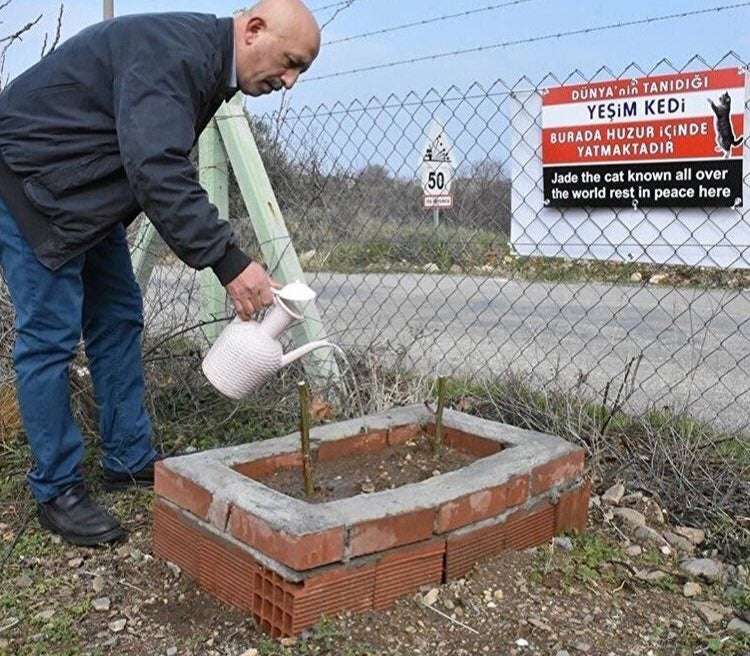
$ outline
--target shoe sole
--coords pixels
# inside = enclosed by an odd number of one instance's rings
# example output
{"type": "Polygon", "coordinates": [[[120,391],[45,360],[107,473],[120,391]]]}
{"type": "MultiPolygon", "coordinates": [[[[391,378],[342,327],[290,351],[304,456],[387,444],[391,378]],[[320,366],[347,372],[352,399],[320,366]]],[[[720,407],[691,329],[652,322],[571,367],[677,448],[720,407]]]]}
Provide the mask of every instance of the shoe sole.
{"type": "Polygon", "coordinates": [[[115,528],[99,535],[93,536],[82,536],[61,531],[48,520],[45,515],[40,513],[38,517],[41,526],[49,531],[58,535],[67,542],[79,546],[96,546],[124,540],[127,536],[127,532],[120,527],[115,528]]]}
{"type": "Polygon", "coordinates": [[[153,488],[154,484],[153,481],[144,481],[132,480],[115,482],[103,480],[102,485],[103,489],[108,492],[114,492],[121,491],[133,488],[144,489],[149,488],[153,488]]]}

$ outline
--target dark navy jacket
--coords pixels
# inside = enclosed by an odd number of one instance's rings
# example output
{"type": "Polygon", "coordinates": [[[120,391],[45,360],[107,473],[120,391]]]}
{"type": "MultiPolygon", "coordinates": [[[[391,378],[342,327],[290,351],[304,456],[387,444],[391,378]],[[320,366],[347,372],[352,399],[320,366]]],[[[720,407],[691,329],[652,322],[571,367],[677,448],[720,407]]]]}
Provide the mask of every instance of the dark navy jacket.
{"type": "Polygon", "coordinates": [[[200,185],[188,156],[198,137],[223,100],[237,92],[229,87],[233,54],[233,19],[193,13],[166,13],[121,17],[86,28],[11,82],[0,94],[0,194],[41,262],[53,270],[93,246],[121,222],[128,224],[143,209],[173,251],[192,268],[212,267],[223,285],[235,277],[251,260],[237,247],[231,226],[221,219],[200,185]]]}

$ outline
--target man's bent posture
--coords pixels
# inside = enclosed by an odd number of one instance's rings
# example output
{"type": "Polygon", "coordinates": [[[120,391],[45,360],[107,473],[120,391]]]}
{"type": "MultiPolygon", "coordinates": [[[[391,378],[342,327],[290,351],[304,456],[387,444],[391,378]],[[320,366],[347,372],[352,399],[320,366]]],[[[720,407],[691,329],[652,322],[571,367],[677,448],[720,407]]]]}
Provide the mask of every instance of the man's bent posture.
{"type": "Polygon", "coordinates": [[[142,296],[133,274],[124,228],[144,210],[171,249],[188,265],[199,270],[210,266],[230,295],[239,316],[244,319],[271,302],[270,281],[264,269],[239,249],[229,223],[221,221],[198,182],[188,154],[220,104],[239,90],[254,97],[292,86],[317,56],[321,37],[314,18],[299,0],[266,0],[233,19],[186,13],[139,15],[103,22],[83,30],[9,84],[0,95],[0,262],[16,311],[15,365],[19,403],[34,462],[28,480],[37,501],[40,523],[72,543],[93,545],[120,539],[125,535],[117,521],[89,497],[79,469],[83,454],[82,435],[70,412],[69,368],[82,335],[99,409],[105,487],[152,484],[155,453],[151,443],[151,424],[144,406],[144,379],[141,349],[143,319],[142,296]]]}

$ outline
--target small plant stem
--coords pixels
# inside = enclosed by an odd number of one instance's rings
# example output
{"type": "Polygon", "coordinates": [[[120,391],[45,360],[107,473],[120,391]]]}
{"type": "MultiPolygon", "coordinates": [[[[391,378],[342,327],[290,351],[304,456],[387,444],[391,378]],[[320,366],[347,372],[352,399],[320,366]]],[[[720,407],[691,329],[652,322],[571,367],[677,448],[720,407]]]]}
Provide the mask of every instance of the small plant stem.
{"type": "Polygon", "coordinates": [[[437,405],[437,409],[435,417],[435,428],[434,451],[439,454],[442,450],[444,442],[443,412],[445,401],[445,385],[446,381],[445,377],[442,376],[437,379],[437,392],[438,396],[437,405]]]}
{"type": "Polygon", "coordinates": [[[308,387],[304,381],[298,383],[300,407],[300,430],[302,459],[305,494],[309,497],[313,495],[314,491],[312,465],[310,450],[310,419],[309,408],[310,404],[308,387]]]}

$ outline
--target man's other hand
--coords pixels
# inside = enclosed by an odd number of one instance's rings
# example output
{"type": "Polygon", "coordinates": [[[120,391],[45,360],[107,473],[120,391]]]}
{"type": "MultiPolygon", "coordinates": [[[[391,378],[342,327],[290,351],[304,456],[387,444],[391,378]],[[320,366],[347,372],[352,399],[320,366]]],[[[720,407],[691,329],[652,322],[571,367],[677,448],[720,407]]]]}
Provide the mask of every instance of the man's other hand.
{"type": "Polygon", "coordinates": [[[272,305],[273,299],[271,288],[280,286],[268,276],[264,267],[256,262],[251,262],[240,274],[227,284],[226,289],[234,304],[237,315],[244,321],[249,320],[253,314],[265,307],[272,305]]]}

